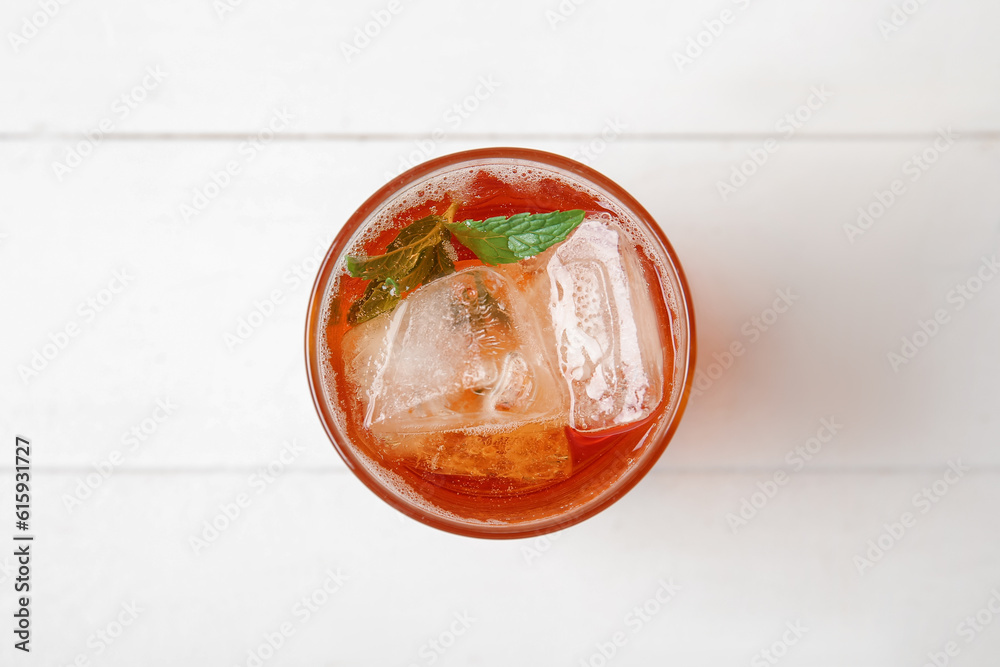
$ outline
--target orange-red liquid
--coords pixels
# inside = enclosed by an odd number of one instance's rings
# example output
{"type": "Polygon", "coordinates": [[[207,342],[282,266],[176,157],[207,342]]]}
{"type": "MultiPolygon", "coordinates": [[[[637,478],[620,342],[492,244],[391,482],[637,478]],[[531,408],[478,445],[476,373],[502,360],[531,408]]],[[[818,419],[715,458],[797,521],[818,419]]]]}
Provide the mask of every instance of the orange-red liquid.
{"type": "MultiPolygon", "coordinates": [[[[526,440],[517,444],[526,451],[551,449],[550,438],[565,438],[569,447],[568,474],[550,479],[513,479],[508,477],[435,474],[409,460],[388,454],[375,436],[364,425],[364,408],[355,387],[346,378],[341,342],[349,327],[345,318],[350,305],[363,294],[367,281],[343,275],[333,300],[325,334],[330,355],[329,364],[336,392],[347,420],[344,430],[362,457],[390,471],[433,506],[469,519],[521,522],[562,513],[601,493],[638,459],[670,400],[672,389],[674,336],[671,325],[672,315],[662,297],[661,281],[653,263],[638,246],[640,261],[656,306],[662,344],[664,386],[660,403],[648,417],[636,422],[596,432],[579,432],[567,426],[535,426],[521,429],[513,436],[526,440]]],[[[607,212],[617,221],[617,216],[593,197],[555,179],[531,180],[530,187],[515,186],[481,170],[461,193],[460,219],[481,219],[524,212],[539,213],[580,208],[590,213],[607,212]]],[[[429,214],[444,212],[452,202],[449,195],[436,199],[429,199],[395,214],[391,226],[362,247],[349,249],[352,254],[381,255],[401,228],[429,214]]],[[[465,246],[452,242],[463,267],[483,264],[465,246]]]]}

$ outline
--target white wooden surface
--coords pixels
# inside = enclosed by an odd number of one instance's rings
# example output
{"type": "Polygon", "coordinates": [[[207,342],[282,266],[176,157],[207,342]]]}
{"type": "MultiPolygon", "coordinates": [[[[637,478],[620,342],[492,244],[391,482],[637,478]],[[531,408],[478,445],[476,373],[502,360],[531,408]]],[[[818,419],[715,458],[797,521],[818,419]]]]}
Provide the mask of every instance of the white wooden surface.
{"type": "MultiPolygon", "coordinates": [[[[9,37],[41,10],[35,1],[10,0],[0,14],[5,40],[0,49],[0,305],[3,318],[0,429],[5,443],[22,434],[34,442],[34,640],[30,656],[14,651],[6,624],[0,662],[13,665],[253,665],[263,641],[288,623],[292,633],[262,665],[923,665],[954,640],[952,665],[995,665],[1000,657],[1000,617],[987,607],[1000,585],[1000,386],[1000,280],[987,281],[971,300],[952,292],[1000,252],[1000,47],[994,36],[1000,8],[983,0],[927,3],[885,38],[878,21],[891,19],[894,2],[711,3],[585,2],[558,22],[559,3],[400,2],[388,25],[348,63],[340,46],[390,3],[242,2],[220,17],[211,1],[68,3],[16,50],[9,37]],[[356,482],[326,441],[309,399],[302,356],[304,314],[315,263],[346,217],[406,161],[484,145],[524,145],[576,156],[603,132],[612,140],[585,159],[631,191],[660,220],[688,272],[696,305],[700,368],[718,375],[692,402],[671,446],[647,479],[609,511],[549,539],[496,543],[449,536],[404,519],[356,482]],[[723,201],[717,185],[772,136],[778,148],[749,180],[723,201]],[[906,190],[853,244],[844,229],[898,178],[906,190]],[[948,318],[912,360],[894,370],[887,358],[941,308],[948,318]],[[727,9],[732,19],[691,64],[678,68],[674,56],[727,9]],[[788,480],[745,525],[733,530],[731,515],[781,471],[788,480]],[[247,505],[211,543],[195,550],[190,541],[243,493],[247,505]],[[234,349],[226,340],[259,301],[280,298],[262,325],[234,349]],[[197,215],[183,209],[231,161],[241,170],[197,215]],[[54,167],[104,120],[112,129],[69,174],[54,167]],[[793,453],[815,436],[824,418],[843,426],[800,470],[793,453]],[[77,331],[36,376],[24,377],[34,354],[74,324],[77,331]],[[148,66],[162,78],[126,115],[115,101],[142,83],[148,66]],[[797,299],[766,331],[752,332],[781,289],[797,299]],[[98,635],[131,602],[141,609],[109,646],[98,635]],[[892,548],[860,574],[857,562],[881,536],[892,548]],[[279,110],[293,117],[272,141],[258,137],[279,110]],[[898,540],[882,534],[907,511],[914,517],[898,540]],[[777,123],[799,109],[801,125],[789,139],[777,123]],[[935,136],[949,128],[959,138],[935,156],[935,136]],[[745,349],[726,370],[718,359],[736,341],[745,349]],[[784,653],[787,622],[808,629],[784,653]],[[664,581],[681,587],[666,604],[655,601],[664,581]],[[935,484],[952,464],[964,472],[955,484],[935,484]],[[912,155],[937,157],[926,171],[912,172],[912,155]],[[346,580],[329,596],[321,586],[337,570],[346,580]],[[101,292],[124,269],[127,283],[117,294],[101,292]],[[830,99],[803,110],[815,89],[830,99]],[[111,297],[98,314],[85,301],[111,297]],[[302,597],[324,600],[305,615],[302,597]],[[959,625],[980,613],[981,630],[959,625]],[[107,480],[93,474],[118,460],[107,480]],[[249,160],[248,134],[261,142],[249,160]],[[144,440],[122,439],[135,426],[144,440]]],[[[0,557],[2,615],[10,625],[13,595],[10,556],[0,557]]],[[[0,499],[11,506],[12,456],[1,462],[0,499]]]]}

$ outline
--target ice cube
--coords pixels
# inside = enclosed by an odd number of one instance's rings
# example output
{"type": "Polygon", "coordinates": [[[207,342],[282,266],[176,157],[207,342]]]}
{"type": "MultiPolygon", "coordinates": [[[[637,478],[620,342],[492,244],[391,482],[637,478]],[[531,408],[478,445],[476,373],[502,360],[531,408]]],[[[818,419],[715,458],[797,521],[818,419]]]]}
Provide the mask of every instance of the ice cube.
{"type": "Polygon", "coordinates": [[[408,460],[415,466],[436,474],[481,478],[485,477],[502,478],[524,482],[558,479],[569,475],[572,465],[564,419],[562,423],[527,423],[512,430],[492,433],[449,431],[437,433],[408,434],[385,444],[387,451],[408,460]]]}
{"type": "Polygon", "coordinates": [[[543,351],[537,314],[525,308],[508,279],[489,267],[475,267],[441,278],[409,294],[394,310],[355,327],[346,334],[343,344],[347,377],[358,388],[365,411],[364,425],[376,435],[397,442],[400,435],[488,428],[507,432],[525,423],[555,420],[565,413],[569,398],[557,378],[556,362],[543,351]]]}
{"type": "Polygon", "coordinates": [[[648,416],[662,399],[663,361],[661,341],[654,304],[643,276],[637,253],[630,240],[608,221],[595,217],[586,219],[565,242],[558,246],[547,265],[548,308],[554,330],[560,370],[570,391],[570,425],[576,430],[591,431],[636,421],[648,416]]]}

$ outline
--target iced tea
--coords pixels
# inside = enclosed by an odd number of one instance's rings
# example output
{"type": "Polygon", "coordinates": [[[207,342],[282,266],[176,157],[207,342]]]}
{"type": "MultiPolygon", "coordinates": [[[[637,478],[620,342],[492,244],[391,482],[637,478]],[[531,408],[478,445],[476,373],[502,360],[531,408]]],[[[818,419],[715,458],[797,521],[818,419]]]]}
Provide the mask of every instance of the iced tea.
{"type": "Polygon", "coordinates": [[[661,452],[683,406],[692,360],[690,308],[683,277],[668,245],[643,209],[609,180],[571,161],[535,151],[490,149],[445,157],[403,175],[364,205],[332,248],[314,291],[308,345],[314,396],[328,430],[344,458],[369,486],[409,515],[454,532],[499,537],[543,533],[576,522],[606,506],[634,484],[661,452]],[[471,240],[463,234],[462,220],[484,225],[471,240]],[[538,239],[554,230],[558,234],[544,243],[538,239]]]}

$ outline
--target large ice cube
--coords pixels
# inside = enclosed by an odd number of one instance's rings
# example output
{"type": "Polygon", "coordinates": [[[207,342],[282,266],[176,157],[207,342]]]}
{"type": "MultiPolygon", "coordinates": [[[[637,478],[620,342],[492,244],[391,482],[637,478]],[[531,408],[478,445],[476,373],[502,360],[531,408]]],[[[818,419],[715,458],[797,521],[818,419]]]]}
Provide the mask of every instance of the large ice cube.
{"type": "Polygon", "coordinates": [[[365,410],[365,425],[375,434],[396,442],[404,434],[430,433],[470,429],[508,431],[524,423],[556,420],[566,412],[567,397],[557,378],[555,363],[543,352],[537,314],[526,309],[506,277],[489,267],[476,267],[441,278],[411,293],[394,310],[350,330],[343,341],[348,378],[360,391],[365,410]]]}
{"type": "Polygon", "coordinates": [[[640,420],[650,414],[661,400],[663,379],[663,350],[654,304],[632,243],[622,232],[599,218],[588,218],[555,251],[547,265],[549,308],[555,335],[560,369],[569,388],[571,401],[570,425],[579,431],[591,431],[640,420]]]}
{"type": "Polygon", "coordinates": [[[437,433],[408,434],[386,443],[388,451],[406,459],[416,466],[437,474],[471,477],[496,477],[526,482],[549,480],[566,477],[573,468],[564,419],[561,423],[527,423],[512,430],[495,433],[448,431],[437,433]]]}

